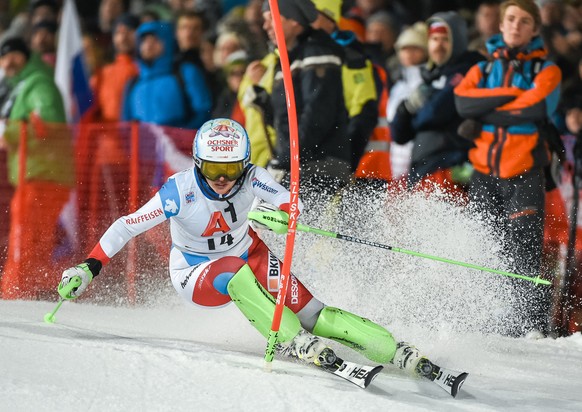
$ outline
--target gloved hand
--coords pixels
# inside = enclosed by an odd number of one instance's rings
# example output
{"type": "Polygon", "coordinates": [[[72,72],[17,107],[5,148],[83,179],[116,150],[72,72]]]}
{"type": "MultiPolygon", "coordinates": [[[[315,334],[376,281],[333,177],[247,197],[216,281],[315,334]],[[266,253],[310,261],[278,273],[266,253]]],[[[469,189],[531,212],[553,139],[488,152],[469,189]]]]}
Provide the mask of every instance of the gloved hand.
{"type": "MultiPolygon", "coordinates": [[[[280,210],[275,206],[271,204],[267,203],[261,203],[252,211],[261,212],[275,212],[280,210]]],[[[268,226],[255,220],[250,219],[250,226],[255,230],[273,230],[268,226]]]]}
{"type": "Polygon", "coordinates": [[[98,272],[94,274],[90,268],[90,262],[85,262],[73,267],[69,268],[64,271],[61,278],[61,281],[58,286],[58,293],[64,299],[70,300],[75,299],[82,294],[91,282],[93,278],[98,272]],[[79,286],[73,287],[70,291],[66,287],[75,277],[79,277],[81,282],[79,286]]]}
{"type": "Polygon", "coordinates": [[[243,95],[242,102],[243,106],[253,106],[263,114],[263,119],[265,124],[272,125],[274,124],[273,111],[270,96],[268,92],[262,87],[257,85],[253,85],[247,89],[243,95]]]}
{"type": "Polygon", "coordinates": [[[286,169],[280,168],[280,166],[276,159],[272,159],[269,164],[268,164],[266,169],[271,175],[276,182],[281,184],[281,183],[288,173],[286,169]]]}
{"type": "Polygon", "coordinates": [[[477,120],[471,119],[465,119],[459,126],[457,130],[457,134],[461,137],[472,142],[478,138],[481,134],[483,124],[477,120]]]}
{"type": "Polygon", "coordinates": [[[433,93],[433,88],[427,84],[423,83],[414,90],[404,102],[406,108],[410,114],[416,114],[425,104],[433,93]]]}

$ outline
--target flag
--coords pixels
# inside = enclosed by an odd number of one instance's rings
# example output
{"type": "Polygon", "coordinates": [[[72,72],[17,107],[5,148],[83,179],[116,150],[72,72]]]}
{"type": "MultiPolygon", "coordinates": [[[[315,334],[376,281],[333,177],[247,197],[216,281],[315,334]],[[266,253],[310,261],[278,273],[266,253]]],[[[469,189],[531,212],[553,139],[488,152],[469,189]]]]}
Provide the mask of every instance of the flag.
{"type": "Polygon", "coordinates": [[[55,70],[55,81],[61,92],[67,116],[67,121],[76,123],[87,111],[91,105],[93,99],[91,90],[89,84],[89,78],[85,63],[79,17],[73,0],[65,0],[60,23],[56,65],[55,70]]]}

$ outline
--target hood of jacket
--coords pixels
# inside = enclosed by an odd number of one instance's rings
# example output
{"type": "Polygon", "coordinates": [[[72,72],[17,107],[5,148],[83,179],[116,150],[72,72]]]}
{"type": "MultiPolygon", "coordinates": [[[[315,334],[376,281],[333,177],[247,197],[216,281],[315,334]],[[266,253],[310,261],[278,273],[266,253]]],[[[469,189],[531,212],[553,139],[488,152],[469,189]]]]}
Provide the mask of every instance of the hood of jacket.
{"type": "Polygon", "coordinates": [[[155,21],[141,24],[136,33],[137,39],[137,60],[140,71],[140,77],[146,78],[158,76],[158,75],[172,73],[173,69],[173,63],[175,48],[174,31],[173,27],[170,23],[155,21]],[[141,44],[145,35],[153,34],[163,43],[163,52],[158,58],[151,62],[145,62],[142,58],[139,52],[141,44]]]}
{"type": "Polygon", "coordinates": [[[457,12],[451,11],[441,12],[432,15],[427,21],[427,25],[430,26],[434,22],[441,22],[445,24],[448,30],[450,40],[452,47],[451,55],[445,65],[455,61],[467,50],[468,44],[468,31],[466,22],[457,12]]]}
{"type": "Polygon", "coordinates": [[[515,59],[522,60],[528,60],[534,58],[542,58],[547,55],[547,51],[544,46],[541,36],[534,36],[530,42],[524,47],[517,49],[510,49],[504,41],[502,35],[503,34],[496,34],[489,39],[486,43],[487,51],[495,58],[505,58],[509,60],[515,59]]]}

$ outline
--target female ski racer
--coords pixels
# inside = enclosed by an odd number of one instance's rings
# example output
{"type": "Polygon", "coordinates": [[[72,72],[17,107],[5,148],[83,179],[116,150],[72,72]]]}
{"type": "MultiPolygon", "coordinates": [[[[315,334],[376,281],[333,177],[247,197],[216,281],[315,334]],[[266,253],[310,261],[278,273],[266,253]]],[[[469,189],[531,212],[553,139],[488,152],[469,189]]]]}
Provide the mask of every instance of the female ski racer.
{"type": "MultiPolygon", "coordinates": [[[[241,125],[231,119],[215,119],[207,122],[196,133],[193,144],[194,166],[172,176],[154,196],[138,210],[115,221],[104,234],[84,262],[63,272],[58,289],[65,299],[73,299],[80,296],[100,270],[132,238],[169,219],[172,241],[169,263],[169,268],[172,284],[180,296],[196,305],[215,308],[227,305],[232,301],[262,335],[268,337],[278,289],[282,263],[269,249],[249,224],[247,215],[257,197],[265,202],[258,210],[278,209],[289,212],[290,192],[275,181],[264,168],[250,164],[250,146],[248,134],[241,125]],[[82,283],[68,294],[61,292],[74,276],[81,277],[82,283]]],[[[278,338],[278,352],[326,368],[333,368],[337,357],[320,337],[329,338],[356,350],[374,362],[395,364],[403,370],[434,380],[440,368],[421,355],[415,347],[403,342],[397,343],[386,329],[369,320],[340,309],[327,306],[314,297],[296,277],[291,275],[278,338]]]]}

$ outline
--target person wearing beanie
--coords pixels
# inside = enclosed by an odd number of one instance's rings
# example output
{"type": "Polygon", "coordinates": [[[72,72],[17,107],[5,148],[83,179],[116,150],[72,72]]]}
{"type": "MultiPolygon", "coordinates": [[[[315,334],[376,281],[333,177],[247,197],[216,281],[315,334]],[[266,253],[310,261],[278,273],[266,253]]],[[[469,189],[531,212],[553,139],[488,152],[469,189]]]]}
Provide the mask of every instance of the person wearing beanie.
{"type": "MultiPolygon", "coordinates": [[[[405,29],[399,36],[395,44],[396,49],[399,62],[397,80],[390,90],[390,97],[387,108],[387,118],[389,125],[394,118],[397,108],[403,100],[409,97],[414,90],[419,87],[422,82],[421,70],[422,65],[426,63],[428,56],[427,52],[428,34],[428,28],[424,22],[418,22],[412,26],[405,29]]],[[[390,157],[393,179],[398,180],[406,177],[409,172],[413,142],[410,141],[404,144],[400,144],[393,141],[390,145],[390,157]]]]}
{"type": "MultiPolygon", "coordinates": [[[[507,0],[501,4],[501,33],[490,38],[487,45],[492,63],[481,63],[472,67],[465,77],[455,89],[455,104],[460,114],[470,124],[472,133],[466,136],[475,143],[468,155],[475,171],[471,179],[469,200],[487,215],[495,216],[500,225],[501,234],[506,240],[504,249],[512,264],[509,270],[528,276],[538,276],[541,271],[544,224],[545,193],[550,173],[546,173],[551,160],[551,152],[560,152],[560,148],[555,148],[550,118],[558,108],[561,84],[561,72],[556,64],[546,59],[547,51],[539,34],[541,23],[540,12],[534,0],[507,0]]],[[[547,333],[549,312],[549,289],[532,287],[515,283],[517,312],[520,325],[511,333],[518,336],[533,331],[547,333]]]]}
{"type": "MultiPolygon", "coordinates": [[[[340,30],[338,26],[341,19],[342,0],[314,0],[314,4],[318,12],[318,18],[311,27],[319,27],[330,35],[335,42],[342,47],[344,54],[344,59],[342,67],[342,80],[344,91],[344,99],[348,116],[347,134],[351,145],[351,163],[352,171],[356,172],[369,141],[372,137],[380,117],[378,101],[384,90],[384,84],[380,77],[386,73],[381,68],[377,68],[383,74],[377,74],[372,62],[367,56],[364,46],[352,32],[340,30]]],[[[380,174],[378,170],[367,162],[360,173],[356,173],[356,177],[367,178],[389,178],[388,173],[380,174]]],[[[385,101],[381,106],[381,112],[385,107],[385,101]]],[[[387,99],[387,88],[385,96],[387,99]]]]}
{"type": "Polygon", "coordinates": [[[38,54],[31,53],[23,39],[12,38],[4,41],[0,46],[0,65],[12,90],[1,109],[0,116],[5,127],[3,135],[7,148],[9,182],[16,188],[10,207],[10,229],[7,259],[1,278],[0,291],[3,299],[30,299],[47,298],[54,293],[53,284],[55,280],[36,264],[38,254],[41,250],[50,262],[55,247],[58,219],[63,207],[69,199],[70,190],[74,182],[74,173],[71,135],[67,132],[65,112],[62,97],[53,79],[52,69],[42,62],[38,54]],[[26,177],[24,182],[18,180],[20,167],[19,156],[22,121],[26,122],[27,153],[24,172],[26,177]]]}
{"type": "Polygon", "coordinates": [[[39,54],[44,62],[51,67],[54,68],[56,63],[56,51],[57,47],[56,40],[57,24],[50,20],[37,22],[32,28],[32,32],[30,40],[30,47],[32,51],[39,54]]]}
{"type": "MultiPolygon", "coordinates": [[[[313,3],[302,0],[279,0],[280,9],[284,34],[288,49],[290,65],[294,68],[292,75],[295,93],[300,142],[299,146],[304,188],[311,188],[324,195],[333,193],[348,182],[351,175],[351,148],[347,133],[347,114],[344,100],[342,80],[342,48],[325,32],[311,28],[311,24],[317,20],[317,11],[313,3]]],[[[272,173],[280,179],[287,178],[290,167],[290,140],[286,96],[281,69],[278,65],[275,71],[271,102],[277,142],[274,148],[274,155],[269,166],[272,173]]],[[[271,40],[276,43],[271,16],[266,16],[265,27],[271,40]]]]}
{"type": "Polygon", "coordinates": [[[478,52],[467,52],[467,26],[462,17],[456,12],[444,12],[433,14],[427,21],[428,38],[427,42],[428,61],[421,69],[422,82],[398,106],[390,125],[393,141],[399,144],[404,144],[410,141],[414,142],[407,182],[409,187],[429,190],[436,185],[447,191],[464,196],[462,175],[457,173],[464,170],[467,159],[467,151],[470,144],[457,136],[457,129],[462,120],[454,107],[454,88],[472,65],[484,59],[478,52]]]}
{"type": "Polygon", "coordinates": [[[237,99],[238,91],[248,63],[248,54],[243,50],[239,50],[228,55],[222,68],[226,84],[226,86],[218,97],[216,105],[212,113],[212,118],[228,118],[240,122],[244,122],[244,115],[237,99]]]}

